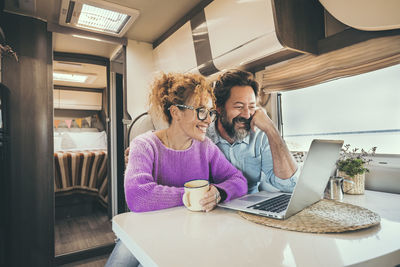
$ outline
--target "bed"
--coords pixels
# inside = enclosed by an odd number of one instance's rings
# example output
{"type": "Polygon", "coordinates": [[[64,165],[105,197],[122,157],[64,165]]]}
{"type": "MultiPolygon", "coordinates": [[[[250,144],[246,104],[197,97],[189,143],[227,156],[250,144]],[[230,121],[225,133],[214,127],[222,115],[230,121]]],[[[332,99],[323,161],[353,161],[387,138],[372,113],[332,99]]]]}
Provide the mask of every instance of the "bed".
{"type": "Polygon", "coordinates": [[[77,194],[84,195],[88,195],[96,197],[101,205],[107,207],[108,191],[107,156],[107,140],[105,132],[94,132],[55,132],[54,139],[54,162],[55,166],[54,185],[56,198],[62,196],[77,194]]]}

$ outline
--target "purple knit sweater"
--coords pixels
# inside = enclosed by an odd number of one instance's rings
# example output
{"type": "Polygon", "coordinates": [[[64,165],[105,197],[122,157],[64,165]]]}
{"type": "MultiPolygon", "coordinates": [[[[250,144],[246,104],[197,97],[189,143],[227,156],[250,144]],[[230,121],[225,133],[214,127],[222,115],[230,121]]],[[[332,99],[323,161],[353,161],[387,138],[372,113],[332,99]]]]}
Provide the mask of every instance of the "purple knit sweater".
{"type": "Polygon", "coordinates": [[[137,137],[131,142],[130,147],[129,161],[125,173],[125,193],[128,206],[132,211],[139,212],[163,209],[183,205],[182,198],[184,191],[183,186],[185,182],[195,179],[212,179],[215,186],[225,191],[227,195],[226,201],[241,196],[247,193],[247,182],[243,175],[229,162],[218,148],[211,140],[207,138],[202,142],[194,140],[189,148],[185,150],[175,150],[165,147],[154,132],[148,132],[137,137]]]}

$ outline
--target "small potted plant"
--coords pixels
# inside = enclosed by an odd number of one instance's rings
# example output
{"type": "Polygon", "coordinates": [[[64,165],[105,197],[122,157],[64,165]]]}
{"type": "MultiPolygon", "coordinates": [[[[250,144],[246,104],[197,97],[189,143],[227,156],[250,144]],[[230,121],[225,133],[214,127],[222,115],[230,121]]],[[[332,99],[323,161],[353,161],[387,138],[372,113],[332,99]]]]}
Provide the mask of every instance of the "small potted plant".
{"type": "Polygon", "coordinates": [[[365,173],[370,171],[364,166],[373,160],[367,157],[374,155],[377,147],[372,147],[368,152],[363,149],[355,148],[351,149],[349,144],[347,144],[342,148],[340,156],[336,164],[337,166],[338,176],[341,176],[355,183],[343,183],[343,191],[348,194],[364,194],[365,184],[365,173]]]}

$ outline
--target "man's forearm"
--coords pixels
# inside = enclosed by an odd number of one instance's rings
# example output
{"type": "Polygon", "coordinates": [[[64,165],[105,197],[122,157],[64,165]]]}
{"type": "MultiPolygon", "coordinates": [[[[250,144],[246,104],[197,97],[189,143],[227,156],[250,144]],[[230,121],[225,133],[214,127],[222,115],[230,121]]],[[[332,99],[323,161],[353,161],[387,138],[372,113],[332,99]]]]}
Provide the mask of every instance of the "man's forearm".
{"type": "Polygon", "coordinates": [[[294,160],[286,145],[282,139],[278,131],[273,122],[269,117],[264,110],[260,108],[254,113],[253,118],[251,124],[252,130],[256,126],[267,135],[269,143],[273,161],[273,169],[275,176],[276,176],[282,179],[287,179],[293,176],[297,169],[297,165],[294,160]]]}
{"type": "Polygon", "coordinates": [[[287,179],[293,176],[297,169],[297,165],[294,160],[285,143],[282,139],[278,131],[271,121],[271,124],[266,126],[262,130],[266,133],[268,138],[272,156],[273,162],[273,166],[274,174],[278,177],[282,179],[287,179]]]}

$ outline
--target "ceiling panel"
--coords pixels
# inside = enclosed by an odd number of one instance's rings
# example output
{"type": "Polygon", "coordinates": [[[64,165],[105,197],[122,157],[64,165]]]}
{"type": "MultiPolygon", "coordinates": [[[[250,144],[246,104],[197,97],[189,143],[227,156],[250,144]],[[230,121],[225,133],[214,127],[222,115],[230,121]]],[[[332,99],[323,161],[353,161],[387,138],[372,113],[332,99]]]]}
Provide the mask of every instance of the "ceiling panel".
{"type": "Polygon", "coordinates": [[[100,65],[80,63],[65,62],[59,61],[53,61],[53,71],[55,72],[79,74],[85,74],[94,77],[93,82],[89,83],[78,83],[72,82],[58,81],[54,80],[54,84],[55,86],[59,85],[64,86],[78,87],[91,88],[106,88],[107,84],[106,75],[106,67],[100,65]]]}
{"type": "Polygon", "coordinates": [[[74,36],[57,33],[53,33],[53,50],[59,52],[64,52],[85,54],[101,56],[109,59],[116,49],[118,49],[119,45],[110,43],[102,42],[74,37],[74,36]]]}
{"type": "MultiPolygon", "coordinates": [[[[140,14],[138,19],[133,24],[124,36],[130,39],[152,43],[159,37],[176,23],[193,8],[200,3],[210,1],[200,0],[107,0],[106,2],[114,3],[123,6],[139,10],[140,14]]],[[[37,17],[52,23],[58,24],[61,0],[5,0],[5,10],[34,17],[37,17]]]]}

